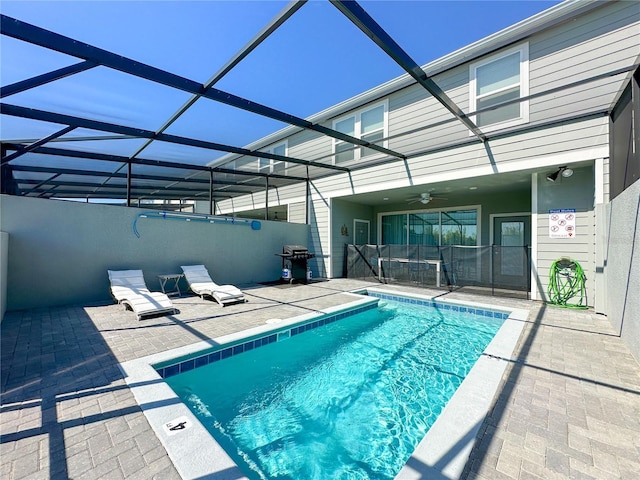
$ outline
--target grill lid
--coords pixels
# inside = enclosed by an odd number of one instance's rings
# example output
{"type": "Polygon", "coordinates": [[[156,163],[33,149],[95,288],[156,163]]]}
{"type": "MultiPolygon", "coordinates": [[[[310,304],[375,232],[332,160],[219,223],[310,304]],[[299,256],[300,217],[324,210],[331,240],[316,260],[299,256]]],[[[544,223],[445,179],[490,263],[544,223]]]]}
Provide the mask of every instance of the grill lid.
{"type": "Polygon", "coordinates": [[[299,245],[284,245],[283,248],[283,254],[292,255],[308,254],[308,250],[306,247],[299,245]]]}

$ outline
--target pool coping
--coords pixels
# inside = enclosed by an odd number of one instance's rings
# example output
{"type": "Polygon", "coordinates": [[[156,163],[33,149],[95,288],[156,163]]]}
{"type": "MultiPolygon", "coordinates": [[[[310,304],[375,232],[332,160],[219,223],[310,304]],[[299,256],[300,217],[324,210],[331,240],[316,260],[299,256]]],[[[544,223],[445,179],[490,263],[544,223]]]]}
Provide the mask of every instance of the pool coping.
{"type": "MultiPolygon", "coordinates": [[[[353,302],[265,324],[257,327],[129,361],[119,364],[126,382],[156,435],[162,443],[182,479],[206,478],[213,480],[238,480],[247,478],[236,464],[162,378],[153,366],[181,357],[186,357],[212,348],[234,343],[250,337],[268,334],[296,324],[334,313],[367,305],[378,300],[371,297],[362,297],[369,292],[429,302],[436,299],[432,296],[419,295],[368,287],[347,293],[354,296],[353,302]]],[[[405,466],[396,477],[397,480],[417,479],[439,475],[449,479],[458,479],[469,456],[478,431],[488,411],[519,337],[528,314],[526,310],[497,307],[480,303],[437,299],[437,302],[511,312],[480,358],[473,367],[427,434],[419,444],[405,466]]]]}

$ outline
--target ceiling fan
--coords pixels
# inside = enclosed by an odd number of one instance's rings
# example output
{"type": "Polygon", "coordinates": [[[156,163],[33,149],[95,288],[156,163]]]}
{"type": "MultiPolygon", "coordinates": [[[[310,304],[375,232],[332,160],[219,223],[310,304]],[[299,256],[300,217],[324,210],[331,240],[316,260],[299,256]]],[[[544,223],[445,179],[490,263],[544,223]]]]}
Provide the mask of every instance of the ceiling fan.
{"type": "Polygon", "coordinates": [[[429,203],[433,200],[447,200],[447,199],[443,197],[433,196],[431,193],[427,192],[426,193],[422,193],[418,196],[420,197],[412,198],[411,198],[406,201],[410,204],[419,202],[425,205],[429,203]]]}

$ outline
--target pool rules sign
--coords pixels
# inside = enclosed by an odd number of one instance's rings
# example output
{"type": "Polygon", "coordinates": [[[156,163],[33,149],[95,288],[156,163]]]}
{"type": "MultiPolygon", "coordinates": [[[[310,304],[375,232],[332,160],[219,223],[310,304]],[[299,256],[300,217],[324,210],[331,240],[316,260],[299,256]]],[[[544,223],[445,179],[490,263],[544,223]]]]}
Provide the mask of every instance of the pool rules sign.
{"type": "Polygon", "coordinates": [[[573,238],[576,234],[575,209],[557,209],[555,210],[549,210],[549,238],[573,238]]]}

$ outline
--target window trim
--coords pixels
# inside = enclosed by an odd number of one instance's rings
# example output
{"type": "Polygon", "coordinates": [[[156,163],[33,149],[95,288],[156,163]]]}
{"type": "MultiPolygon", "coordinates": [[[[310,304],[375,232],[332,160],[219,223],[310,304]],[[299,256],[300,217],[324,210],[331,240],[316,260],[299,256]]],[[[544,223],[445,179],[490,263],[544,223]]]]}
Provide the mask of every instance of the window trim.
{"type": "MultiPolygon", "coordinates": [[[[432,213],[437,212],[439,215],[439,229],[442,225],[442,212],[452,212],[466,210],[475,210],[477,222],[476,225],[476,246],[481,246],[482,224],[482,206],[478,204],[474,204],[470,205],[455,206],[435,208],[427,208],[411,210],[407,210],[378,212],[377,217],[377,240],[379,244],[382,244],[382,217],[389,215],[407,215],[407,225],[409,225],[409,215],[419,213],[432,213]]],[[[404,245],[409,246],[409,233],[408,229],[404,245]]],[[[437,247],[442,247],[440,234],[437,247]]]]}
{"type": "MultiPolygon", "coordinates": [[[[336,118],[332,122],[332,129],[337,130],[336,124],[350,118],[354,118],[354,132],[353,137],[360,139],[365,135],[362,131],[362,125],[361,120],[362,114],[383,106],[383,126],[382,131],[384,139],[380,146],[388,149],[389,123],[389,116],[388,99],[384,99],[383,101],[371,104],[366,107],[336,118]]],[[[373,159],[380,158],[384,154],[376,152],[373,154],[362,156],[362,147],[354,145],[353,150],[354,158],[346,162],[356,162],[363,159],[373,159]]],[[[338,165],[344,162],[336,162],[337,153],[336,147],[341,144],[350,143],[334,138],[332,140],[332,164],[338,165]]],[[[371,135],[370,131],[367,135],[371,135]]]]}
{"type": "MultiPolygon", "coordinates": [[[[516,53],[520,53],[520,80],[519,84],[520,88],[520,98],[528,97],[530,84],[529,71],[529,43],[526,42],[521,45],[500,52],[473,63],[469,64],[469,108],[471,112],[477,111],[478,97],[476,93],[477,89],[477,69],[516,53]]],[[[520,109],[520,117],[484,126],[477,126],[484,132],[488,132],[523,124],[529,122],[529,100],[519,101],[520,109]]],[[[483,94],[480,98],[512,88],[515,84],[508,87],[503,87],[493,91],[488,94],[483,94]]],[[[470,118],[477,125],[477,115],[471,115],[470,118]]],[[[469,134],[471,137],[474,133],[470,131],[469,134]]]]}
{"type": "MultiPolygon", "coordinates": [[[[272,159],[258,158],[257,161],[257,168],[259,173],[274,174],[272,173],[282,174],[282,175],[286,174],[288,167],[285,162],[280,162],[282,161],[272,159]],[[285,163],[285,166],[283,170],[276,172],[275,173],[274,168],[276,163],[285,163]],[[265,162],[264,166],[261,162],[265,162]]],[[[277,148],[283,146],[285,151],[283,155],[288,157],[288,139],[273,145],[267,149],[260,151],[267,153],[274,154],[277,148]]]]}

